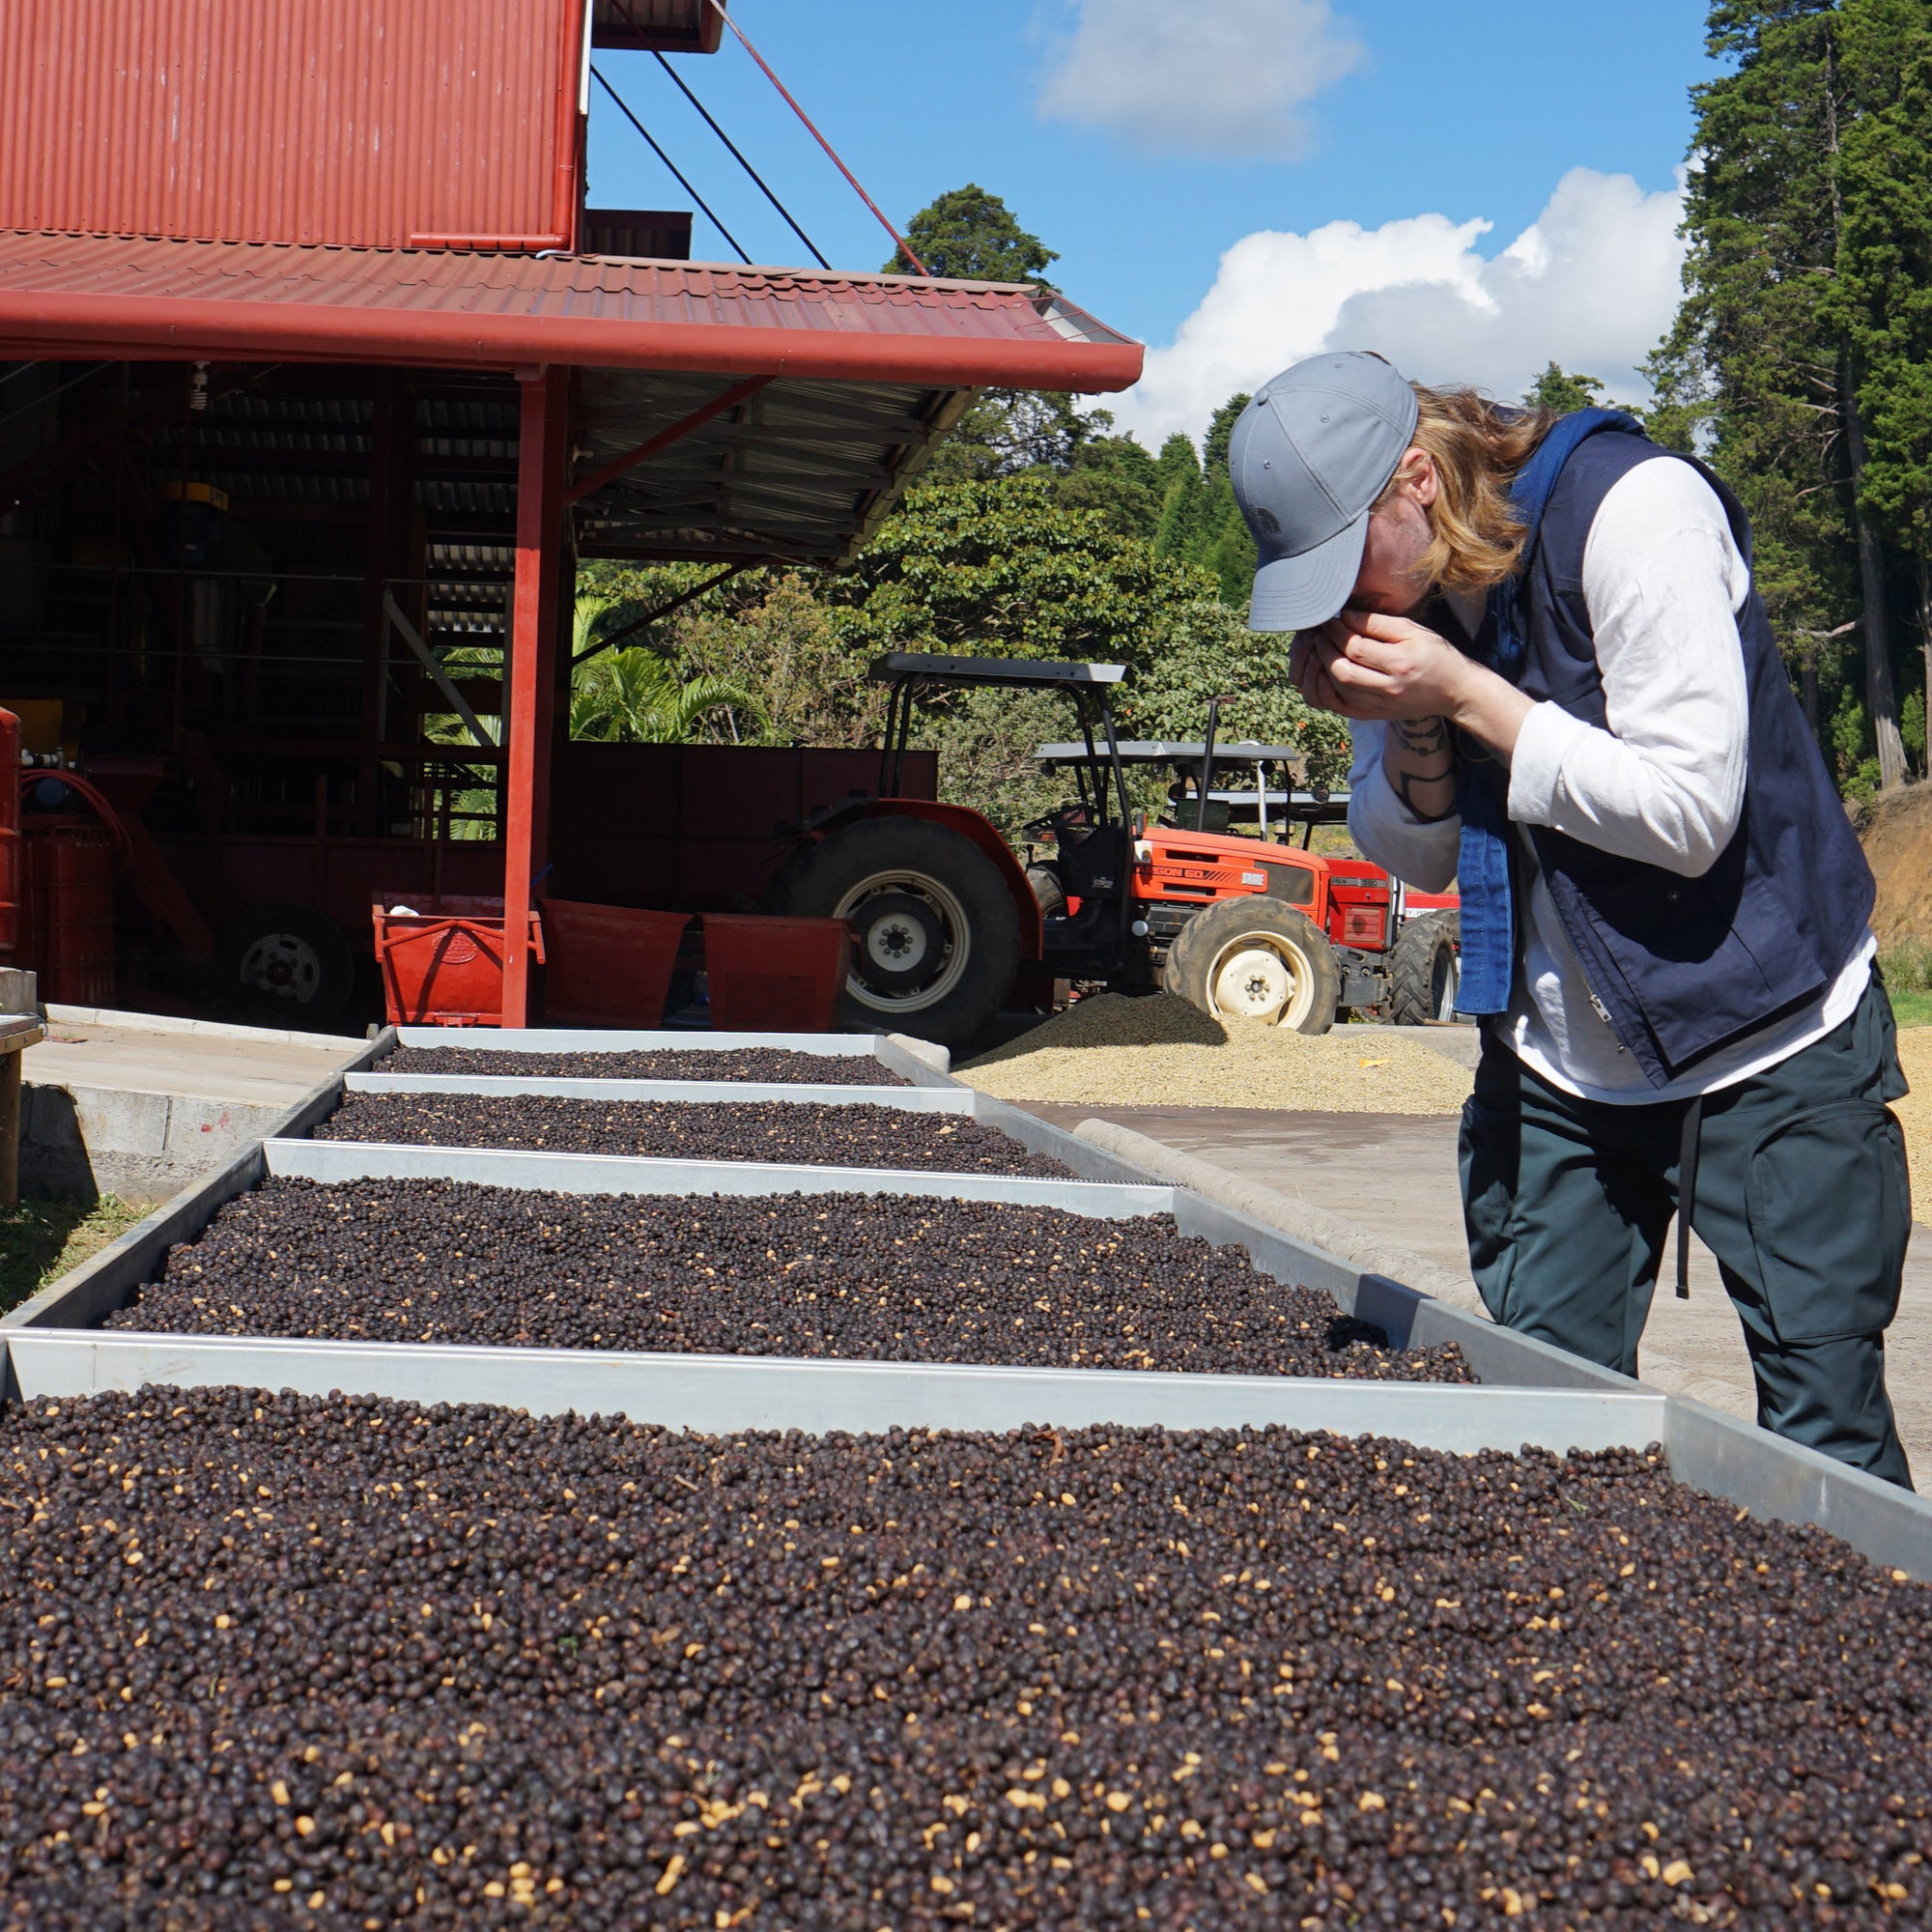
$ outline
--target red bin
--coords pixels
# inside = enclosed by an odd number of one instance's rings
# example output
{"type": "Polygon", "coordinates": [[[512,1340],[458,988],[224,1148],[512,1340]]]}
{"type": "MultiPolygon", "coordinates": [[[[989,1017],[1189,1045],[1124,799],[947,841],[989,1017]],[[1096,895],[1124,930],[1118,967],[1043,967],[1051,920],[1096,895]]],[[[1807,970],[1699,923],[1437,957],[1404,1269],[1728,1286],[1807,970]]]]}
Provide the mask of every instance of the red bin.
{"type": "Polygon", "coordinates": [[[712,1028],[719,1031],[828,1032],[835,1027],[838,1002],[850,969],[853,932],[845,920],[705,914],[702,921],[712,1028]]]}
{"type": "Polygon", "coordinates": [[[537,901],[547,947],[543,1010],[546,1023],[636,1029],[660,1027],[680,947],[692,915],[542,898],[537,901]]]}
{"type": "MultiPolygon", "coordinates": [[[[412,895],[377,899],[372,906],[376,952],[384,983],[389,1024],[501,1025],[505,937],[504,899],[500,896],[461,895],[412,895]]],[[[529,944],[536,962],[544,959],[541,921],[534,909],[529,916],[529,944]]]]}

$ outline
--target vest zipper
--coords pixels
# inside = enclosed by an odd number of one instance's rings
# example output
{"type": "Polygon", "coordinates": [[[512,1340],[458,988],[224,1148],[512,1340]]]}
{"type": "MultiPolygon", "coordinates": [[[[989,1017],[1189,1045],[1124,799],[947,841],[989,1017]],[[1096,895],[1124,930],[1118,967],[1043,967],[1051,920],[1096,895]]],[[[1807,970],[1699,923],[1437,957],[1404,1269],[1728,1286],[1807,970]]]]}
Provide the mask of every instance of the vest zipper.
{"type": "Polygon", "coordinates": [[[1619,1053],[1624,1053],[1628,1051],[1617,1031],[1609,1011],[1593,989],[1589,994],[1590,1003],[1599,1018],[1610,1032],[1619,1053]]]}

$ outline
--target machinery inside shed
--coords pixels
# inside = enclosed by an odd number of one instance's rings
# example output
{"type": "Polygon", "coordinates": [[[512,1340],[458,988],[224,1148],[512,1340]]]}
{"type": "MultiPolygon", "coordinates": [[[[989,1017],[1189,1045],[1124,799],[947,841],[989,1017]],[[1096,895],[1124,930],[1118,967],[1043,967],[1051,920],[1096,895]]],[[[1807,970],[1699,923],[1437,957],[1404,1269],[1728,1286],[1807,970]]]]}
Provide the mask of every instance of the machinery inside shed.
{"type": "MultiPolygon", "coordinates": [[[[0,458],[16,499],[0,544],[0,696],[20,714],[42,776],[24,797],[30,835],[89,811],[66,774],[87,778],[124,822],[138,822],[200,916],[203,929],[176,930],[135,867],[128,875],[118,960],[96,932],[85,981],[55,989],[89,1004],[196,992],[213,973],[226,990],[293,995],[322,1020],[355,998],[345,951],[365,952],[370,892],[500,892],[505,824],[504,682],[514,604],[520,393],[510,375],[359,366],[113,362],[14,365],[0,458]]],[[[581,501],[573,554],[699,561],[835,563],[862,538],[957,404],[956,393],[899,384],[769,384],[581,501]]],[[[747,909],[757,897],[773,827],[870,780],[870,754],[574,743],[558,732],[553,769],[554,891],[615,902],[747,909]],[[660,812],[668,784],[691,838],[668,837],[660,812]]],[[[626,450],[737,387],[680,373],[600,371],[582,380],[573,431],[581,448],[626,450]]],[[[554,683],[568,690],[568,651],[556,651],[554,683]]]]}

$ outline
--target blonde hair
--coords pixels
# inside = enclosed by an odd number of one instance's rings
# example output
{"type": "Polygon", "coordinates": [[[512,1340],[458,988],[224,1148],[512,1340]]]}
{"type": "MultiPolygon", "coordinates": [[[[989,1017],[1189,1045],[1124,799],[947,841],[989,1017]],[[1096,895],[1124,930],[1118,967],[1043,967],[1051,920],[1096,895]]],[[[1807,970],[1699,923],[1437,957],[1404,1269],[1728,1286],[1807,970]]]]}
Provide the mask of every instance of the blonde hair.
{"type": "MultiPolygon", "coordinates": [[[[1418,568],[1437,587],[1470,592],[1483,591],[1514,575],[1526,536],[1509,502],[1508,492],[1515,475],[1558,420],[1557,412],[1537,406],[1503,406],[1466,386],[1430,387],[1414,383],[1419,413],[1411,443],[1432,457],[1439,482],[1436,499],[1427,509],[1433,539],[1418,568]]],[[[1376,502],[1378,509],[1397,494],[1404,476],[1400,469],[1376,502]]]]}

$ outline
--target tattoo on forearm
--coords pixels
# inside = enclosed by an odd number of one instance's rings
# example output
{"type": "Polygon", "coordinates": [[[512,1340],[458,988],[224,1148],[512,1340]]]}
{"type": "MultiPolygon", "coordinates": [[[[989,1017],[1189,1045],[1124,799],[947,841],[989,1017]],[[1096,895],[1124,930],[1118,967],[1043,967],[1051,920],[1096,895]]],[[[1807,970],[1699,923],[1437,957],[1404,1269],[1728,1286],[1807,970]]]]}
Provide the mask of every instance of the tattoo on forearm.
{"type": "Polygon", "coordinates": [[[1452,791],[1447,810],[1434,812],[1417,803],[1416,787],[1453,783],[1458,763],[1445,718],[1438,716],[1390,721],[1394,748],[1410,759],[1441,760],[1438,769],[1419,770],[1397,766],[1387,772],[1391,786],[1408,813],[1419,823],[1437,823],[1456,815],[1457,805],[1452,791]]]}
{"type": "Polygon", "coordinates": [[[1392,788],[1406,809],[1416,821],[1423,824],[1438,823],[1457,815],[1459,806],[1453,795],[1447,810],[1431,812],[1418,804],[1413,795],[1413,786],[1438,783],[1450,779],[1455,771],[1452,764],[1439,773],[1427,776],[1400,770],[1391,778],[1392,788]]]}
{"type": "Polygon", "coordinates": [[[1445,720],[1439,716],[1391,722],[1391,727],[1398,745],[1405,752],[1425,755],[1440,753],[1448,749],[1448,733],[1445,720]]]}

